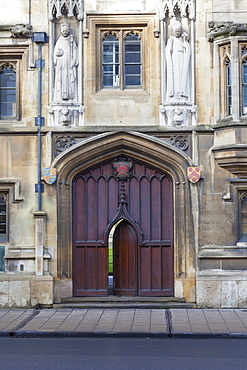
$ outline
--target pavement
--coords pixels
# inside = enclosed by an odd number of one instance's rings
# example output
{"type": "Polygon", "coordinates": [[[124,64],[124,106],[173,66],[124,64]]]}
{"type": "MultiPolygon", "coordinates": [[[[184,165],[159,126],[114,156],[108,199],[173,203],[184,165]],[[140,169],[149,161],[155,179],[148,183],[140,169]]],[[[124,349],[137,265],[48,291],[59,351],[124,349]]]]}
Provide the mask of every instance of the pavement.
{"type": "Polygon", "coordinates": [[[180,308],[162,309],[143,309],[139,308],[133,309],[98,308],[80,309],[70,308],[16,309],[0,308],[0,336],[21,337],[110,337],[114,336],[135,337],[212,337],[247,338],[247,309],[184,309],[180,308]]]}

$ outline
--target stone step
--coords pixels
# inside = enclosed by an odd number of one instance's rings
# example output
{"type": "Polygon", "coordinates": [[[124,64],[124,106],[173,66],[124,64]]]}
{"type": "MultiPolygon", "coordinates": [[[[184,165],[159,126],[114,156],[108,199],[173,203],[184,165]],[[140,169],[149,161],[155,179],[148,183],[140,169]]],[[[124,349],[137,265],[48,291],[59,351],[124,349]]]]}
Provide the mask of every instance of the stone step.
{"type": "Polygon", "coordinates": [[[53,304],[53,308],[73,308],[77,309],[102,308],[100,309],[109,308],[118,308],[116,309],[125,308],[146,308],[150,309],[152,308],[156,309],[175,308],[196,308],[196,305],[193,303],[189,303],[182,299],[171,297],[123,297],[112,296],[108,297],[77,297],[63,298],[61,303],[53,304]]]}
{"type": "Polygon", "coordinates": [[[166,303],[161,304],[157,303],[134,303],[136,302],[130,303],[93,303],[87,302],[89,303],[59,303],[53,304],[53,308],[56,309],[90,309],[94,308],[101,309],[108,309],[106,308],[113,309],[162,309],[181,308],[186,309],[190,308],[191,309],[196,308],[196,305],[192,303],[170,303],[172,304],[166,303]]]}

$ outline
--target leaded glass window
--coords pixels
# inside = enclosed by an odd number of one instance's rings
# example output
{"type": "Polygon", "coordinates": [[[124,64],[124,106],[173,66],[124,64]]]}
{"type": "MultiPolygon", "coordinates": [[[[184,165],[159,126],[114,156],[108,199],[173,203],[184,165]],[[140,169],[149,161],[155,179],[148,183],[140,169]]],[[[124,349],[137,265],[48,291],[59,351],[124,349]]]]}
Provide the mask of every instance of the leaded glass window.
{"type": "Polygon", "coordinates": [[[0,119],[11,119],[16,118],[17,114],[16,109],[16,76],[15,65],[10,63],[4,63],[1,65],[0,63],[0,119]]]}
{"type": "Polygon", "coordinates": [[[7,210],[7,203],[8,197],[6,193],[0,193],[0,239],[3,240],[7,240],[8,231],[8,227],[7,210]]]}
{"type": "Polygon", "coordinates": [[[102,87],[118,87],[119,85],[120,74],[119,57],[119,41],[116,35],[109,34],[104,37],[102,44],[102,87]]]}
{"type": "Polygon", "coordinates": [[[116,31],[110,31],[102,33],[101,69],[102,67],[102,88],[117,88],[121,89],[136,88],[140,88],[142,84],[142,65],[141,42],[141,32],[135,31],[118,30],[116,31]]]}
{"type": "Polygon", "coordinates": [[[141,86],[141,41],[139,35],[129,34],[124,41],[124,86],[126,87],[141,86]]]}
{"type": "Polygon", "coordinates": [[[242,46],[242,86],[242,113],[243,115],[247,115],[247,45],[243,45],[245,46],[242,46]]]}

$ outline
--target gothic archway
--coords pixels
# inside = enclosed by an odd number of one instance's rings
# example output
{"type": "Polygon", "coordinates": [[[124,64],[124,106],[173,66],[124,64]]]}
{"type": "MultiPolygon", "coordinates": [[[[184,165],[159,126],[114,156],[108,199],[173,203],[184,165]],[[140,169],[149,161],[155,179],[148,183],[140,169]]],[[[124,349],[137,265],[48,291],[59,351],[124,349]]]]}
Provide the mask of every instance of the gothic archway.
{"type": "Polygon", "coordinates": [[[84,140],[65,151],[54,160],[52,166],[57,168],[58,178],[57,198],[58,206],[58,272],[56,286],[58,296],[72,296],[72,262],[73,258],[72,216],[73,212],[72,199],[73,180],[79,174],[93,167],[97,167],[99,163],[110,163],[112,159],[118,156],[130,157],[150,167],[155,168],[169,176],[172,182],[174,225],[173,237],[174,243],[174,267],[175,295],[180,297],[187,296],[190,301],[189,291],[193,290],[194,268],[194,254],[193,219],[194,215],[191,211],[191,194],[193,190],[196,197],[195,187],[192,189],[186,178],[187,172],[187,167],[192,165],[190,158],[183,152],[161,140],[141,133],[129,132],[112,132],[98,135],[84,140]],[[187,293],[184,288],[188,287],[187,293]]]}

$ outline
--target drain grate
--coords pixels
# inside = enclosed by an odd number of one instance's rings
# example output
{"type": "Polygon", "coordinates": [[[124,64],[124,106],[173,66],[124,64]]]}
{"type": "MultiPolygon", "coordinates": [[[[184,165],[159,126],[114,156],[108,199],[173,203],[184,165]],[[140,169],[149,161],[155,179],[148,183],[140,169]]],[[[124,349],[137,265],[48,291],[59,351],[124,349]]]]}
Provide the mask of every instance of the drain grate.
{"type": "Polygon", "coordinates": [[[168,309],[165,310],[166,322],[168,334],[168,337],[172,337],[173,335],[172,320],[172,318],[171,311],[168,309]]]}
{"type": "Polygon", "coordinates": [[[20,330],[22,328],[28,323],[36,316],[40,313],[40,310],[34,310],[28,317],[23,320],[15,327],[10,331],[9,330],[9,335],[12,336],[14,336],[16,331],[20,330]]]}

